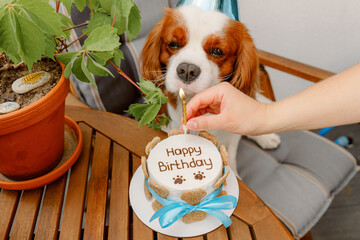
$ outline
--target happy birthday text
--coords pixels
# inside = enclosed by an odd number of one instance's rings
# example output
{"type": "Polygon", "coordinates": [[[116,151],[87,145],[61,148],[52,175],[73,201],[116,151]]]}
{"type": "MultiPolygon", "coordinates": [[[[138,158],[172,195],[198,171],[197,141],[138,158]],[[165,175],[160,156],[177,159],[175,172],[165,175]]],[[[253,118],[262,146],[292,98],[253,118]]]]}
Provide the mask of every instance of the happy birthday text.
{"type": "Polygon", "coordinates": [[[195,148],[197,147],[190,147],[186,148],[176,148],[166,149],[167,155],[168,156],[176,156],[183,155],[184,157],[188,156],[192,157],[194,153],[195,156],[197,156],[201,155],[202,152],[201,147],[195,148]]]}
{"type": "Polygon", "coordinates": [[[158,165],[160,172],[168,171],[172,171],[176,169],[194,168],[198,167],[207,166],[206,170],[210,170],[213,168],[213,164],[211,158],[207,159],[209,160],[203,159],[199,159],[195,160],[193,157],[192,160],[189,162],[185,161],[182,159],[178,161],[179,160],[175,160],[174,163],[165,162],[165,163],[161,161],[158,162],[158,165]]]}

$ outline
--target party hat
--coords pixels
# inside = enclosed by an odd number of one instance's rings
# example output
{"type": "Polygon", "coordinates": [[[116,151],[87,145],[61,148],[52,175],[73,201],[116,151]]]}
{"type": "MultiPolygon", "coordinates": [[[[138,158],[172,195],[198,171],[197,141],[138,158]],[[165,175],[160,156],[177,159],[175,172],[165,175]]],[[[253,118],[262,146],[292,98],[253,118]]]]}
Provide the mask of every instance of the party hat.
{"type": "Polygon", "coordinates": [[[227,15],[231,18],[238,21],[240,20],[239,17],[237,0],[180,0],[177,5],[177,7],[185,5],[189,5],[196,6],[204,10],[209,11],[218,11],[223,13],[227,15]]]}

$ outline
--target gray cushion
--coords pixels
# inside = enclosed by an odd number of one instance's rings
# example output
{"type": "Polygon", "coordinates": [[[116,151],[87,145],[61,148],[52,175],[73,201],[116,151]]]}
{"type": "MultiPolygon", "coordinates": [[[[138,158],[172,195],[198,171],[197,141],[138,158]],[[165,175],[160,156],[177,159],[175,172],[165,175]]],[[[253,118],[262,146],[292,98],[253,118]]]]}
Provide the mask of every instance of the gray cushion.
{"type": "Polygon", "coordinates": [[[357,172],[355,158],[348,152],[334,143],[309,131],[297,131],[279,134],[282,142],[279,148],[275,150],[264,150],[260,148],[253,142],[243,138],[240,142],[238,149],[238,171],[243,180],[274,212],[284,223],[297,239],[307,233],[316,223],[329,206],[335,194],[340,191],[357,172]]]}

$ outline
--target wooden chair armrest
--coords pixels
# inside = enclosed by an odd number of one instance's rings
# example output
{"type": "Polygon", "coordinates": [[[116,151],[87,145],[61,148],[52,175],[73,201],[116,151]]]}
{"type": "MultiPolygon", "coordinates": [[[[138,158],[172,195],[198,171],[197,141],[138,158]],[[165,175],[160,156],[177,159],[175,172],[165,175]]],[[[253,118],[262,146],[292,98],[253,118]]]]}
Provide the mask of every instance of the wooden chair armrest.
{"type": "Polygon", "coordinates": [[[270,53],[258,49],[258,53],[260,64],[291,74],[297,76],[315,83],[330,77],[334,75],[334,73],[318,68],[305,64],[295,61],[270,53]]]}

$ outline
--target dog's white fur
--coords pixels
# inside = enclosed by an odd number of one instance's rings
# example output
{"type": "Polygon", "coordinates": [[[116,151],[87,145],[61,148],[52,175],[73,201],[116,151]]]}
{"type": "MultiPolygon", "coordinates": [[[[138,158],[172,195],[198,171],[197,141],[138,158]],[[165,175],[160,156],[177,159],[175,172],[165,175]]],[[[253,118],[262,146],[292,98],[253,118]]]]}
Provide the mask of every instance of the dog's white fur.
{"type": "MultiPolygon", "coordinates": [[[[229,20],[228,16],[218,12],[207,12],[191,6],[185,6],[178,9],[182,17],[185,21],[187,32],[186,32],[188,41],[186,45],[180,49],[177,53],[171,56],[168,63],[165,81],[166,90],[177,96],[179,88],[183,88],[186,95],[186,102],[197,93],[202,91],[221,82],[219,75],[220,71],[218,65],[208,59],[207,55],[202,47],[205,37],[215,33],[222,33],[225,26],[229,20]],[[184,62],[194,64],[198,66],[201,70],[200,75],[194,81],[189,84],[184,83],[178,76],[176,70],[178,65],[184,62]]],[[[224,144],[228,151],[230,157],[229,162],[230,167],[237,173],[236,154],[241,135],[236,134],[220,130],[213,130],[208,131],[217,137],[220,144],[224,144]]],[[[167,128],[164,128],[165,132],[173,128],[179,128],[182,114],[182,104],[179,97],[175,108],[169,104],[167,105],[168,112],[172,120],[167,128]]],[[[251,137],[256,142],[263,148],[276,148],[280,143],[280,139],[278,135],[273,134],[251,137]]]]}
{"type": "Polygon", "coordinates": [[[169,91],[174,93],[178,91],[181,86],[187,96],[191,96],[219,83],[220,83],[218,66],[207,58],[207,55],[204,51],[202,45],[205,37],[214,33],[219,32],[221,33],[224,26],[228,20],[227,16],[218,12],[211,12],[199,11],[198,8],[190,6],[186,6],[179,8],[179,10],[184,19],[187,30],[188,42],[178,53],[170,57],[165,81],[166,89],[169,91]],[[176,70],[177,66],[183,62],[192,63],[201,68],[201,74],[195,81],[190,84],[186,84],[181,81],[177,75],[176,70]]]}

